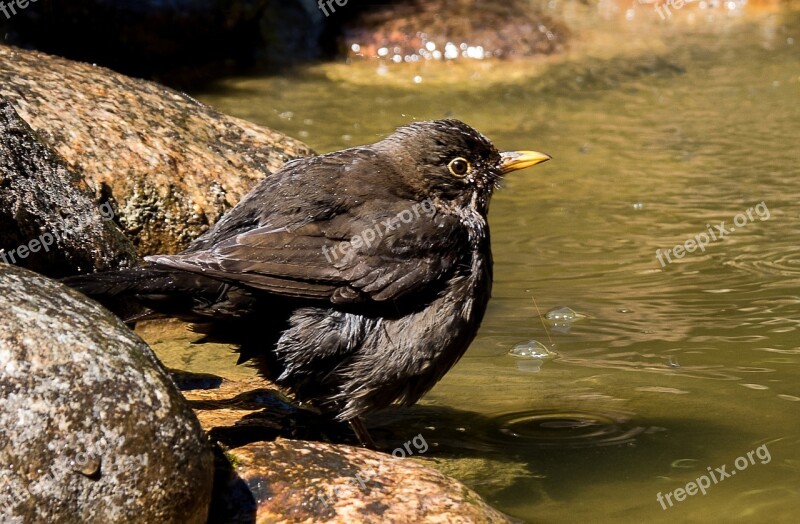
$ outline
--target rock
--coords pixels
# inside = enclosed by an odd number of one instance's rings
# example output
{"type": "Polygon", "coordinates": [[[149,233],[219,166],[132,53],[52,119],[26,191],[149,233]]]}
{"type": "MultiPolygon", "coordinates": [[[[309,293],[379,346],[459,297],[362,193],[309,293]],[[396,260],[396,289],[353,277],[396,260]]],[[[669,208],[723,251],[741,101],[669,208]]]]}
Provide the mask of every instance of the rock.
{"type": "Polygon", "coordinates": [[[233,466],[228,482],[230,497],[215,498],[212,519],[216,521],[255,521],[261,523],[279,522],[316,524],[345,522],[360,523],[445,523],[449,522],[494,523],[509,523],[510,519],[487,504],[475,493],[457,481],[412,460],[395,458],[390,455],[354,447],[314,442],[279,439],[273,442],[258,442],[230,450],[227,455],[233,466]],[[242,482],[252,496],[253,505],[242,504],[243,495],[242,482]]]}
{"type": "Polygon", "coordinates": [[[108,200],[99,206],[94,201],[94,196],[82,178],[69,171],[60,158],[41,143],[30,128],[17,114],[11,105],[0,97],[0,260],[34,270],[52,277],[58,277],[81,272],[105,270],[134,265],[137,260],[136,249],[113,221],[115,208],[108,200]]]}
{"type": "Polygon", "coordinates": [[[217,377],[179,372],[176,379],[187,388],[184,393],[210,437],[230,449],[217,459],[217,475],[210,520],[214,522],[273,522],[296,523],[355,522],[396,523],[443,522],[506,523],[510,519],[488,505],[475,493],[456,480],[406,457],[429,458],[429,444],[421,433],[405,442],[395,441],[396,448],[389,453],[380,453],[346,445],[300,440],[296,438],[355,442],[352,430],[345,424],[333,422],[289,404],[271,383],[257,377],[238,381],[223,380],[217,377]]]}
{"type": "Polygon", "coordinates": [[[99,200],[114,199],[118,204],[118,219],[126,235],[132,239],[141,255],[177,252],[202,233],[241,198],[258,181],[291,159],[312,154],[307,146],[280,133],[217,112],[185,95],[154,83],[127,77],[106,69],[0,45],[0,95],[11,102],[21,117],[34,129],[45,144],[61,155],[76,174],[83,176],[99,200]]]}
{"type": "Polygon", "coordinates": [[[0,523],[41,522],[117,522],[206,523],[212,485],[213,456],[199,423],[150,349],[120,321],[98,305],[60,284],[20,268],[0,263],[0,325],[0,435],[0,523]]]}
{"type": "Polygon", "coordinates": [[[519,0],[501,3],[488,0],[414,0],[410,1],[369,6],[344,23],[342,30],[342,46],[351,58],[383,59],[387,62],[429,60],[512,58],[551,54],[563,49],[569,32],[565,26],[537,10],[532,10],[529,1],[519,0]]]}
{"type": "MultiPolygon", "coordinates": [[[[236,447],[255,442],[275,439],[279,437],[306,440],[331,440],[355,444],[358,442],[348,424],[327,419],[319,414],[296,406],[272,383],[261,378],[254,378],[233,381],[224,379],[214,387],[197,388],[200,377],[190,378],[193,374],[172,370],[172,374],[198,418],[203,428],[212,439],[228,447],[236,447]],[[195,388],[187,390],[185,385],[195,382],[195,388]]],[[[206,375],[206,382],[212,380],[206,375]]]]}

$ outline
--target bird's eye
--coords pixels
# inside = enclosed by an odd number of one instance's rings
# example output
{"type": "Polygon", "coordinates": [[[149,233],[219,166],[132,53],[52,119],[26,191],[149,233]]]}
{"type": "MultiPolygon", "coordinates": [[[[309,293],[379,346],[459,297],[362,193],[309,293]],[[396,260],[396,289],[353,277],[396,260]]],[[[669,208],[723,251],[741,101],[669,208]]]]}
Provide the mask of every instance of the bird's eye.
{"type": "Polygon", "coordinates": [[[471,170],[471,166],[469,162],[465,159],[460,157],[454,159],[448,164],[448,168],[451,173],[455,176],[460,178],[465,176],[471,170]]]}

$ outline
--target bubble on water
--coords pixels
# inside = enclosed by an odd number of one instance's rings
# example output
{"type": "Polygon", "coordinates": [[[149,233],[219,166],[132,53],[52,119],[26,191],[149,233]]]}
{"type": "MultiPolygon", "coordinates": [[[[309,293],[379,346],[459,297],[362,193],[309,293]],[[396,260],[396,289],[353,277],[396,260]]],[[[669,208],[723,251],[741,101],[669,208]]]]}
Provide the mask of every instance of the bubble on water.
{"type": "Polygon", "coordinates": [[[552,321],[565,322],[571,322],[586,318],[587,318],[587,315],[579,313],[568,307],[560,307],[549,311],[545,314],[545,318],[552,321]]]}
{"type": "Polygon", "coordinates": [[[509,355],[514,357],[526,359],[548,359],[557,356],[557,352],[551,350],[541,343],[535,340],[530,340],[526,342],[516,345],[509,351],[509,355]]]}

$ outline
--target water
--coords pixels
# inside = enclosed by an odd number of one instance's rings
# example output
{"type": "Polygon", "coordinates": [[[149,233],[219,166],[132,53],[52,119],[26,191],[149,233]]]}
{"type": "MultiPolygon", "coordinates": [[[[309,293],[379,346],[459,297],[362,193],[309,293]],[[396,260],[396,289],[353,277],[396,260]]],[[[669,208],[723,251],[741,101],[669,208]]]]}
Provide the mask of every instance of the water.
{"type": "MultiPolygon", "coordinates": [[[[408,121],[451,116],[465,120],[489,136],[502,149],[534,149],[550,153],[555,160],[509,177],[494,198],[490,215],[495,263],[494,297],[478,338],[462,360],[416,408],[375,416],[377,432],[400,443],[421,432],[437,458],[436,466],[467,483],[500,509],[521,519],[539,522],[642,522],[690,521],[796,522],[800,483],[800,155],[800,16],[795,12],[753,10],[731,16],[686,5],[665,22],[647,5],[626,16],[626,4],[601,4],[603,8],[552,3],[578,34],[568,56],[506,64],[484,63],[401,65],[380,70],[373,64],[315,66],[286,77],[230,79],[197,96],[225,111],[284,131],[323,152],[375,140],[408,121]],[[698,494],[664,509],[656,499],[725,464],[729,472],[750,450],[754,463],[698,494]],[[556,355],[540,361],[533,373],[508,352],[531,341],[542,343],[556,355]],[[673,247],[714,231],[721,220],[727,236],[677,258],[673,247]],[[545,313],[566,306],[586,318],[546,320],[545,313]],[[751,453],[761,446],[770,453],[768,462],[751,453]]],[[[234,358],[214,351],[214,363],[234,358]]],[[[207,362],[191,364],[208,372],[207,362]]]]}

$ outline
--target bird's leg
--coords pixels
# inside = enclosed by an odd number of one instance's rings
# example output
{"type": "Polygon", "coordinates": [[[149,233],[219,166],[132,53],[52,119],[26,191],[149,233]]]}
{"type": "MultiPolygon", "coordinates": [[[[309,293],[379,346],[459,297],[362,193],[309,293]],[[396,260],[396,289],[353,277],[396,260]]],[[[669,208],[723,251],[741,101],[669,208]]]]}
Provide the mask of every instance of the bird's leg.
{"type": "Polygon", "coordinates": [[[362,420],[358,417],[354,417],[348,421],[355,433],[361,443],[362,447],[373,450],[377,450],[377,448],[362,420]]]}

